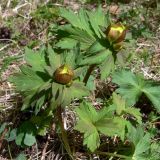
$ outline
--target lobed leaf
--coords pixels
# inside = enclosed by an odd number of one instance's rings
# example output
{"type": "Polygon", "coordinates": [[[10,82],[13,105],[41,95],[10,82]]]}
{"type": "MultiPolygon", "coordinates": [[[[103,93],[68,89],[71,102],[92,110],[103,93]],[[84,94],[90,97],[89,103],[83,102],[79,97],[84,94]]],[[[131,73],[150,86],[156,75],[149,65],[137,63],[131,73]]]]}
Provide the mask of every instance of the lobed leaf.
{"type": "Polygon", "coordinates": [[[155,85],[155,83],[145,80],[144,78],[129,71],[123,70],[118,72],[117,72],[113,74],[112,81],[117,84],[119,85],[119,87],[116,91],[116,92],[121,94],[123,98],[125,98],[127,101],[129,105],[134,105],[138,100],[142,94],[143,93],[148,97],[153,104],[157,111],[160,111],[160,95],[159,93],[160,87],[159,85],[155,85]]]}
{"type": "Polygon", "coordinates": [[[36,52],[35,52],[32,50],[28,48],[25,48],[25,57],[24,57],[27,63],[33,67],[31,68],[35,71],[42,71],[43,73],[44,69],[44,66],[46,66],[45,55],[43,51],[43,47],[41,50],[42,51],[36,52]]]}

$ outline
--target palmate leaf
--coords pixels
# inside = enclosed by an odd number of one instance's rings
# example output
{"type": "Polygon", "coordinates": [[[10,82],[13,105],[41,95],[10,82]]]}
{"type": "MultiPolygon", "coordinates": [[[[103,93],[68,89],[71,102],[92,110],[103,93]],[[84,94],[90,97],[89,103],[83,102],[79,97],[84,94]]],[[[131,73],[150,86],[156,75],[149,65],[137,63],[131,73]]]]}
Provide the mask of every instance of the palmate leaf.
{"type": "Polygon", "coordinates": [[[111,136],[111,137],[115,135],[118,135],[121,139],[123,142],[125,137],[125,132],[126,120],[120,117],[116,117],[116,116],[113,118],[107,118],[101,119],[97,122],[95,123],[97,130],[104,134],[104,135],[111,136]]]}
{"type": "Polygon", "coordinates": [[[75,129],[81,132],[82,133],[84,133],[84,145],[88,145],[87,146],[92,152],[97,148],[98,148],[100,144],[100,140],[99,136],[98,131],[93,123],[95,120],[97,116],[97,112],[96,111],[91,105],[88,105],[84,103],[80,106],[81,107],[76,109],[76,113],[77,113],[80,119],[78,121],[75,127],[75,129]]]}
{"type": "Polygon", "coordinates": [[[38,74],[44,73],[42,72],[36,72],[30,67],[25,65],[20,67],[21,71],[21,73],[19,73],[11,77],[10,78],[9,80],[16,85],[16,89],[21,92],[22,92],[24,96],[25,96],[23,100],[23,104],[21,110],[24,110],[30,107],[34,107],[35,109],[35,113],[37,114],[42,106],[45,102],[45,101],[47,94],[45,95],[40,95],[40,93],[43,89],[43,91],[48,90],[48,86],[46,86],[50,84],[51,83],[46,81],[48,76],[49,75],[43,74],[42,77],[38,74]],[[45,75],[47,76],[44,76],[45,75]]]}
{"type": "Polygon", "coordinates": [[[156,87],[154,83],[148,83],[143,90],[143,92],[151,101],[157,110],[160,111],[160,92],[159,94],[160,89],[160,85],[156,85],[156,87]]]}
{"type": "Polygon", "coordinates": [[[148,160],[159,160],[160,154],[160,142],[155,142],[151,144],[150,154],[148,158],[148,160]]]}
{"type": "Polygon", "coordinates": [[[75,28],[69,25],[70,26],[66,25],[68,26],[64,26],[60,28],[63,31],[62,33],[63,35],[65,31],[67,34],[67,36],[61,39],[56,45],[58,47],[62,47],[60,48],[65,49],[71,49],[69,44],[69,48],[68,47],[68,45],[66,46],[66,42],[68,44],[67,39],[68,40],[71,42],[73,42],[73,44],[77,44],[75,43],[80,42],[81,46],[82,51],[83,50],[88,48],[95,42],[95,38],[89,35],[86,31],[79,28],[75,28]],[[75,41],[75,42],[73,41],[74,39],[75,41]]]}
{"type": "Polygon", "coordinates": [[[78,14],[75,14],[73,11],[62,8],[61,9],[61,16],[68,20],[72,26],[79,28],[79,29],[87,31],[87,33],[91,35],[91,37],[93,33],[90,27],[90,26],[87,14],[85,10],[83,9],[80,10],[78,14]]]}
{"type": "Polygon", "coordinates": [[[135,128],[132,126],[131,125],[129,131],[128,136],[129,140],[134,144],[134,152],[132,156],[132,159],[135,160],[144,160],[148,159],[150,152],[149,154],[149,150],[151,146],[151,135],[148,133],[144,133],[143,127],[139,126],[136,128],[135,128]]]}
{"type": "Polygon", "coordinates": [[[101,74],[101,79],[103,80],[107,78],[114,70],[115,68],[114,59],[111,53],[102,63],[100,66],[101,74]]]}
{"type": "Polygon", "coordinates": [[[116,107],[116,113],[119,115],[121,115],[124,110],[125,112],[126,107],[126,103],[124,99],[120,96],[118,95],[114,92],[112,95],[113,97],[113,103],[116,107]]]}
{"type": "Polygon", "coordinates": [[[151,144],[150,139],[151,138],[149,133],[148,133],[146,134],[145,134],[141,140],[140,140],[136,146],[135,151],[133,157],[133,159],[137,159],[138,160],[143,157],[144,157],[145,154],[144,153],[150,149],[150,142],[151,144]]]}
{"type": "Polygon", "coordinates": [[[57,43],[57,46],[63,48],[71,47],[71,45],[69,45],[68,41],[75,43],[73,40],[75,40],[81,43],[81,49],[84,50],[88,48],[98,39],[104,38],[105,36],[102,31],[100,27],[107,27],[109,24],[109,16],[104,14],[101,7],[94,11],[87,11],[83,9],[80,10],[77,14],[70,10],[65,9],[61,9],[61,16],[65,18],[71,25],[66,25],[59,27],[58,32],[60,36],[61,34],[61,41],[57,43]],[[62,30],[62,34],[61,32],[62,30]]]}
{"type": "Polygon", "coordinates": [[[27,66],[21,66],[20,68],[22,72],[17,74],[16,75],[9,78],[10,82],[14,83],[16,85],[16,89],[23,92],[24,91],[29,91],[37,89],[45,83],[43,79],[37,75],[37,73],[32,70],[33,69],[27,66]]]}
{"type": "Polygon", "coordinates": [[[109,15],[104,13],[101,7],[97,7],[99,8],[94,11],[89,11],[82,9],[77,13],[74,13],[73,11],[65,9],[61,9],[61,16],[65,18],[69,23],[69,24],[62,26],[59,27],[58,31],[60,39],[60,41],[55,45],[63,49],[69,49],[75,45],[76,41],[80,43],[81,47],[81,50],[84,51],[83,54],[84,55],[79,64],[83,66],[83,65],[100,64],[101,74],[101,78],[104,79],[108,77],[110,73],[114,70],[114,59],[111,51],[109,51],[110,44],[107,39],[105,34],[103,32],[102,28],[106,28],[110,25],[109,15]]]}
{"type": "Polygon", "coordinates": [[[121,94],[123,98],[125,98],[127,101],[129,105],[134,105],[138,100],[142,94],[143,93],[148,97],[153,104],[157,111],[160,111],[160,96],[159,92],[160,88],[160,85],[155,85],[155,83],[146,80],[141,76],[137,75],[129,71],[123,70],[118,72],[117,72],[113,74],[113,82],[119,85],[119,87],[116,91],[116,92],[121,94]]]}
{"type": "Polygon", "coordinates": [[[78,61],[77,58],[79,55],[80,50],[78,45],[76,45],[76,47],[71,51],[66,53],[58,54],[60,53],[55,53],[51,46],[49,46],[46,48],[41,49],[40,51],[35,53],[31,50],[27,48],[25,51],[25,57],[27,64],[24,65],[20,67],[21,72],[14,75],[14,76],[10,77],[10,82],[14,83],[15,86],[18,91],[22,92],[24,97],[23,101],[23,105],[21,109],[24,110],[30,107],[35,110],[34,111],[36,115],[40,110],[42,106],[46,104],[46,101],[50,101],[52,99],[53,104],[68,105],[75,98],[81,98],[89,94],[89,90],[84,85],[84,84],[77,82],[73,82],[73,85],[68,86],[60,84],[54,81],[54,73],[56,69],[65,64],[67,64],[74,70],[75,68],[75,79],[78,78],[85,69],[82,67],[78,71],[78,66],[76,62],[78,61]],[[59,91],[60,90],[58,97],[57,94],[59,91]]]}
{"type": "Polygon", "coordinates": [[[101,6],[100,8],[99,6],[98,9],[94,12],[87,12],[87,13],[89,17],[90,23],[94,31],[99,38],[101,38],[102,34],[104,37],[104,34],[100,28],[100,26],[107,27],[109,23],[109,19],[108,16],[106,16],[102,10],[101,6]]]}
{"type": "Polygon", "coordinates": [[[50,45],[49,45],[47,49],[48,53],[48,57],[51,68],[53,73],[54,73],[55,69],[59,67],[60,67],[60,66],[62,63],[62,58],[60,54],[55,53],[55,52],[50,45]]]}
{"type": "MultiPolygon", "coordinates": [[[[63,38],[58,42],[56,43],[56,47],[63,49],[71,49],[77,44],[77,40],[70,38],[66,37],[68,38],[63,38]]],[[[89,46],[85,47],[86,48],[89,46]]]]}
{"type": "Polygon", "coordinates": [[[135,117],[137,122],[140,124],[142,124],[142,114],[140,113],[140,109],[131,107],[127,107],[124,112],[131,115],[135,117]]]}
{"type": "Polygon", "coordinates": [[[86,56],[85,58],[85,55],[81,61],[80,60],[80,65],[85,65],[98,64],[102,63],[102,62],[106,60],[104,59],[106,59],[111,55],[111,51],[109,50],[102,50],[98,52],[96,53],[98,54],[91,56],[86,56]]]}
{"type": "Polygon", "coordinates": [[[140,113],[140,109],[132,107],[128,107],[128,105],[127,105],[125,100],[119,95],[117,95],[114,91],[113,96],[113,103],[116,107],[116,112],[118,115],[127,114],[131,115],[135,117],[137,122],[140,124],[142,123],[142,114],[140,113]]]}
{"type": "Polygon", "coordinates": [[[120,136],[123,141],[124,139],[125,131],[126,121],[120,117],[112,117],[110,116],[110,112],[115,109],[114,106],[112,106],[108,108],[103,108],[102,110],[98,111],[96,111],[94,107],[89,103],[82,103],[80,107],[76,109],[76,112],[79,118],[75,127],[75,129],[81,132],[82,133],[84,133],[84,142],[83,140],[84,145],[88,145],[87,146],[92,152],[98,148],[100,144],[99,132],[103,134],[108,136],[112,136],[116,135],[120,136]]]}
{"type": "Polygon", "coordinates": [[[44,66],[46,66],[46,62],[44,56],[46,55],[42,52],[44,52],[44,48],[43,48],[39,51],[34,51],[28,48],[25,48],[25,57],[24,57],[26,62],[30,65],[31,65],[33,70],[36,71],[42,71],[43,73],[44,69],[44,66]]]}

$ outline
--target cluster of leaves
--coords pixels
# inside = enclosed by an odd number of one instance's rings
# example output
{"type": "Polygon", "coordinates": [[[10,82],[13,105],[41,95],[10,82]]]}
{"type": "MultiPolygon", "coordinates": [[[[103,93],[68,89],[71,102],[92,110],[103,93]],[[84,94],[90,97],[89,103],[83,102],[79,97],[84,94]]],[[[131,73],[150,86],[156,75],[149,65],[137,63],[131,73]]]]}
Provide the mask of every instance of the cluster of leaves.
{"type": "MultiPolygon", "coordinates": [[[[117,156],[120,154],[127,159],[142,160],[148,157],[151,159],[155,158],[155,160],[158,158],[159,154],[155,148],[159,148],[159,143],[151,143],[151,138],[154,136],[148,131],[144,131],[145,127],[143,126],[142,115],[139,108],[136,108],[135,105],[143,93],[152,103],[156,112],[160,112],[160,98],[159,94],[160,85],[154,83],[141,76],[125,70],[119,71],[112,74],[112,82],[118,85],[118,89],[110,95],[110,98],[107,102],[102,99],[103,102],[102,109],[96,110],[92,103],[82,98],[90,95],[90,91],[93,91],[94,87],[90,87],[84,79],[87,75],[89,78],[91,73],[87,72],[88,66],[92,67],[95,66],[100,68],[101,80],[107,78],[115,68],[115,62],[117,58],[117,52],[107,38],[104,32],[111,22],[108,14],[104,14],[100,6],[96,11],[89,11],[82,9],[76,14],[72,11],[61,8],[60,11],[61,16],[66,19],[69,23],[58,27],[53,32],[57,32],[57,38],[59,41],[55,44],[54,49],[49,45],[46,47],[42,47],[39,51],[34,51],[28,48],[25,49],[25,59],[26,63],[20,67],[20,72],[10,78],[10,82],[16,85],[16,89],[23,95],[23,105],[21,109],[23,111],[32,111],[33,113],[30,119],[22,123],[22,124],[18,129],[14,129],[9,132],[7,139],[15,140],[17,145],[24,146],[31,146],[36,143],[36,135],[45,135],[47,132],[54,118],[58,118],[59,110],[69,105],[76,97],[79,101],[79,106],[75,110],[77,117],[77,121],[74,129],[84,134],[83,144],[92,152],[96,152],[97,148],[101,148],[101,137],[104,136],[112,138],[118,137],[121,142],[129,141],[129,146],[128,150],[131,150],[130,154],[126,152],[124,153],[115,149],[114,152],[118,153],[117,155],[113,153],[112,156],[117,156]],[[72,70],[74,75],[70,83],[60,83],[56,80],[55,71],[65,65],[69,66],[72,70]]],[[[0,135],[4,130],[6,125],[2,125],[0,129],[0,135]]],[[[62,137],[63,140],[66,146],[66,137],[62,137]]],[[[66,74],[66,70],[64,69],[61,74],[66,74]]],[[[61,127],[62,136],[64,135],[64,131],[61,127]]],[[[68,152],[69,148],[65,148],[68,152]]]]}
{"type": "Polygon", "coordinates": [[[16,75],[17,76],[10,77],[10,81],[14,83],[19,91],[23,92],[24,96],[25,96],[22,108],[22,110],[26,109],[29,107],[33,107],[36,115],[40,110],[43,105],[45,105],[46,101],[51,101],[50,105],[53,109],[57,107],[56,106],[60,105],[65,106],[69,104],[75,97],[80,98],[89,94],[89,90],[85,87],[83,83],[78,80],[78,78],[81,74],[84,69],[83,67],[77,68],[78,66],[76,63],[76,61],[78,54],[75,53],[75,50],[70,51],[70,53],[59,54],[54,52],[54,50],[50,47],[46,48],[48,49],[44,49],[44,48],[40,51],[35,52],[27,48],[26,49],[25,59],[27,63],[26,65],[21,66],[21,72],[16,75]],[[54,73],[56,69],[63,65],[64,64],[69,64],[74,70],[74,82],[69,86],[62,85],[54,81],[54,73]]]}
{"type": "Polygon", "coordinates": [[[81,47],[80,47],[82,51],[83,57],[82,61],[79,62],[80,65],[87,65],[98,64],[101,69],[101,79],[105,79],[114,68],[114,60],[116,56],[112,47],[107,39],[105,34],[104,32],[111,22],[110,23],[110,18],[108,13],[106,14],[103,12],[101,7],[100,7],[95,11],[90,11],[90,12],[84,9],[81,9],[76,15],[73,11],[62,8],[60,10],[60,15],[64,18],[70,23],[62,26],[60,26],[53,31],[57,33],[59,41],[56,43],[56,47],[63,49],[70,49],[74,47],[77,42],[79,42],[81,47]],[[107,65],[109,67],[104,67],[107,65]]]}
{"type": "Polygon", "coordinates": [[[84,143],[92,152],[100,146],[100,141],[99,132],[107,136],[111,136],[118,135],[121,139],[123,142],[125,138],[125,127],[128,126],[128,121],[124,119],[125,115],[129,114],[136,118],[136,122],[140,124],[142,123],[141,118],[141,114],[139,110],[139,109],[127,107],[125,101],[120,96],[115,93],[113,95],[113,104],[112,104],[108,106],[104,106],[104,108],[99,111],[96,111],[94,107],[91,104],[87,103],[83,103],[76,111],[79,117],[79,120],[76,125],[75,128],[76,129],[83,133],[84,133],[84,143]]]}

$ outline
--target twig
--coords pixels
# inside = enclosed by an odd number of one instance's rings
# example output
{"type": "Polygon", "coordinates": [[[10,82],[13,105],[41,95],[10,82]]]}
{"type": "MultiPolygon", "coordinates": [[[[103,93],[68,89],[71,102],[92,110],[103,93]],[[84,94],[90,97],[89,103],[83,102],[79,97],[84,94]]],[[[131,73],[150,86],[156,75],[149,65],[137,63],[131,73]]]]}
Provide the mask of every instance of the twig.
{"type": "Polygon", "coordinates": [[[42,153],[41,160],[45,160],[46,151],[49,143],[50,136],[48,135],[47,141],[43,149],[42,153]]]}
{"type": "Polygon", "coordinates": [[[9,155],[11,160],[13,160],[11,153],[10,147],[8,142],[8,149],[9,155]]]}
{"type": "Polygon", "coordinates": [[[9,8],[10,4],[11,4],[11,0],[8,0],[6,7],[9,8]]]}
{"type": "Polygon", "coordinates": [[[4,138],[8,130],[6,127],[2,134],[0,138],[0,149],[1,149],[4,138]]]}
{"type": "Polygon", "coordinates": [[[1,48],[0,47],[0,51],[1,51],[7,48],[10,44],[8,44],[6,45],[1,48]]]}
{"type": "Polygon", "coordinates": [[[18,6],[13,9],[14,14],[15,13],[18,13],[18,10],[23,7],[27,5],[33,6],[32,5],[31,3],[25,3],[23,4],[18,6]]]}

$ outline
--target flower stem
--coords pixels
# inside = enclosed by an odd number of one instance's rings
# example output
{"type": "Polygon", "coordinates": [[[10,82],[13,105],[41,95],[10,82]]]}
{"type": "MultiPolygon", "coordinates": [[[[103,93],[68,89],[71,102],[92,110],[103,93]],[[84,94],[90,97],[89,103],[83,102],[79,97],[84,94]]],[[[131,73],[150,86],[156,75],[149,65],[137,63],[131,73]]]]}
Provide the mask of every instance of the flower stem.
{"type": "Polygon", "coordinates": [[[85,84],[86,85],[91,74],[93,70],[96,65],[97,64],[94,64],[90,65],[90,67],[88,69],[83,81],[85,84]]]}
{"type": "Polygon", "coordinates": [[[61,137],[64,144],[64,146],[66,150],[68,152],[68,156],[69,155],[71,160],[74,160],[70,147],[68,141],[68,139],[66,131],[64,127],[62,116],[62,108],[63,107],[59,106],[57,108],[57,118],[60,126],[61,132],[61,136],[63,137],[61,137]]]}

